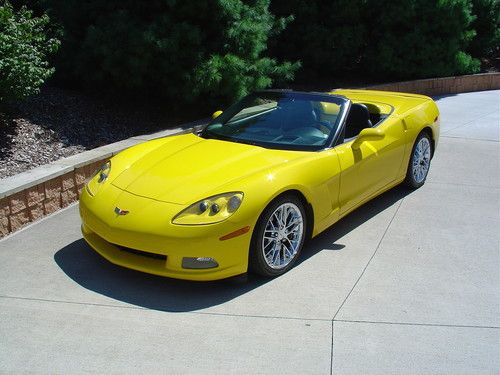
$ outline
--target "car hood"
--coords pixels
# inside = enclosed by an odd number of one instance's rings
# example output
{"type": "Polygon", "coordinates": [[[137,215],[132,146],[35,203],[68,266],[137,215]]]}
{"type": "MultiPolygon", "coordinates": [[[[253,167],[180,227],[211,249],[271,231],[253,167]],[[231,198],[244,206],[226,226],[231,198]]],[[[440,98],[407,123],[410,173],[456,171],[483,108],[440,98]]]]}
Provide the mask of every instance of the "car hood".
{"type": "MultiPolygon", "coordinates": [[[[304,152],[265,149],[257,146],[211,139],[204,139],[192,134],[186,134],[169,138],[164,144],[147,153],[118,175],[112,182],[116,187],[136,195],[161,201],[179,204],[191,204],[212,194],[221,193],[217,189],[227,184],[244,178],[251,174],[267,171],[271,168],[303,156],[304,152]]],[[[242,186],[234,190],[244,190],[242,186]]]]}

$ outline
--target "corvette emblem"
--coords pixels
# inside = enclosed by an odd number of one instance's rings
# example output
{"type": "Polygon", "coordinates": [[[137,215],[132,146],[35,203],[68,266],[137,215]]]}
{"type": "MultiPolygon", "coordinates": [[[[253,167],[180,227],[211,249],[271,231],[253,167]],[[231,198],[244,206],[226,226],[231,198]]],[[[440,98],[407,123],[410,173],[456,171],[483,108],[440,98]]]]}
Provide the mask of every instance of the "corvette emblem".
{"type": "Polygon", "coordinates": [[[129,211],[120,209],[119,207],[115,207],[114,212],[118,215],[126,215],[130,212],[129,211]]]}

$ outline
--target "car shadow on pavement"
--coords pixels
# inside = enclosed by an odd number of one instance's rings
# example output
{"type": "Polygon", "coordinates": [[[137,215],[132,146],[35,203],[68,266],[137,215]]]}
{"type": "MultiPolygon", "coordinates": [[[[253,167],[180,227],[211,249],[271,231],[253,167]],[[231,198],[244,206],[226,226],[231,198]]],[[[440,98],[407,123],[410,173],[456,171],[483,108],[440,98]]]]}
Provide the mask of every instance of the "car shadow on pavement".
{"type": "MultiPolygon", "coordinates": [[[[182,312],[193,311],[218,305],[233,299],[265,284],[271,280],[251,274],[245,276],[210,282],[197,282],[171,279],[143,273],[123,268],[112,264],[90,249],[83,239],[79,239],[58,251],[54,256],[54,260],[64,273],[81,286],[95,292],[119,301],[150,309],[173,312],[182,312]]],[[[330,228],[306,244],[296,267],[319,252],[324,250],[345,251],[353,251],[336,242],[345,235],[354,230],[360,225],[395,203],[412,192],[404,187],[396,187],[371,201],[347,216],[330,228]]]]}

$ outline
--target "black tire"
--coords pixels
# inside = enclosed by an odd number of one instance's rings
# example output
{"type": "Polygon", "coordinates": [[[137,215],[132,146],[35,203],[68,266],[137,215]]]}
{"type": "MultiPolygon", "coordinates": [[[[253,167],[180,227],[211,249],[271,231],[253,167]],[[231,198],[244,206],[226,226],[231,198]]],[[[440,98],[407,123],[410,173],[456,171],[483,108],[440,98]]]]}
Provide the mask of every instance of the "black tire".
{"type": "Polygon", "coordinates": [[[407,171],[406,177],[404,182],[409,188],[416,189],[420,187],[425,183],[430,166],[432,156],[433,152],[432,146],[432,142],[427,132],[421,132],[417,137],[412,148],[411,155],[408,166],[407,171]],[[419,153],[416,151],[417,147],[421,147],[422,144],[427,145],[429,149],[428,161],[421,160],[420,162],[416,159],[419,158],[419,153]],[[427,167],[424,173],[416,172],[416,168],[422,167],[422,163],[427,163],[427,167]]]}
{"type": "MultiPolygon", "coordinates": [[[[260,216],[252,236],[249,254],[249,270],[254,273],[270,278],[279,276],[285,273],[293,267],[299,257],[305,241],[307,233],[307,218],[305,209],[301,200],[296,196],[292,194],[287,194],[279,197],[270,203],[264,210],[260,216]],[[264,247],[269,248],[264,245],[264,233],[272,215],[281,207],[286,204],[290,204],[296,207],[299,211],[301,216],[302,224],[301,239],[295,239],[297,243],[296,251],[287,264],[280,268],[274,268],[269,265],[264,253],[264,247]]],[[[293,246],[291,241],[288,241],[286,238],[281,241],[275,239],[276,246],[280,246],[283,250],[275,250],[281,252],[278,256],[285,256],[284,243],[288,243],[288,246],[293,246]],[[282,245],[277,245],[280,241],[282,245]]],[[[294,207],[286,206],[294,210],[294,207]]]]}

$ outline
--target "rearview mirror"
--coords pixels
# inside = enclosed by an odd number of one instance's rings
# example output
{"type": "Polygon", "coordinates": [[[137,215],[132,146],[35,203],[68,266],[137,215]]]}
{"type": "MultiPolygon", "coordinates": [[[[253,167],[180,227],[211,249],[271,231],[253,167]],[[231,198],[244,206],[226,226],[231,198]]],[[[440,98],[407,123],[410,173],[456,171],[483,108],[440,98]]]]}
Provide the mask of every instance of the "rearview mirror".
{"type": "Polygon", "coordinates": [[[383,139],[385,136],[385,134],[381,129],[377,128],[364,128],[358,135],[354,141],[351,147],[354,149],[359,149],[359,148],[364,141],[370,141],[383,139]]]}
{"type": "Polygon", "coordinates": [[[212,119],[214,119],[221,115],[224,112],[220,110],[218,110],[216,111],[212,114],[212,119]]]}

